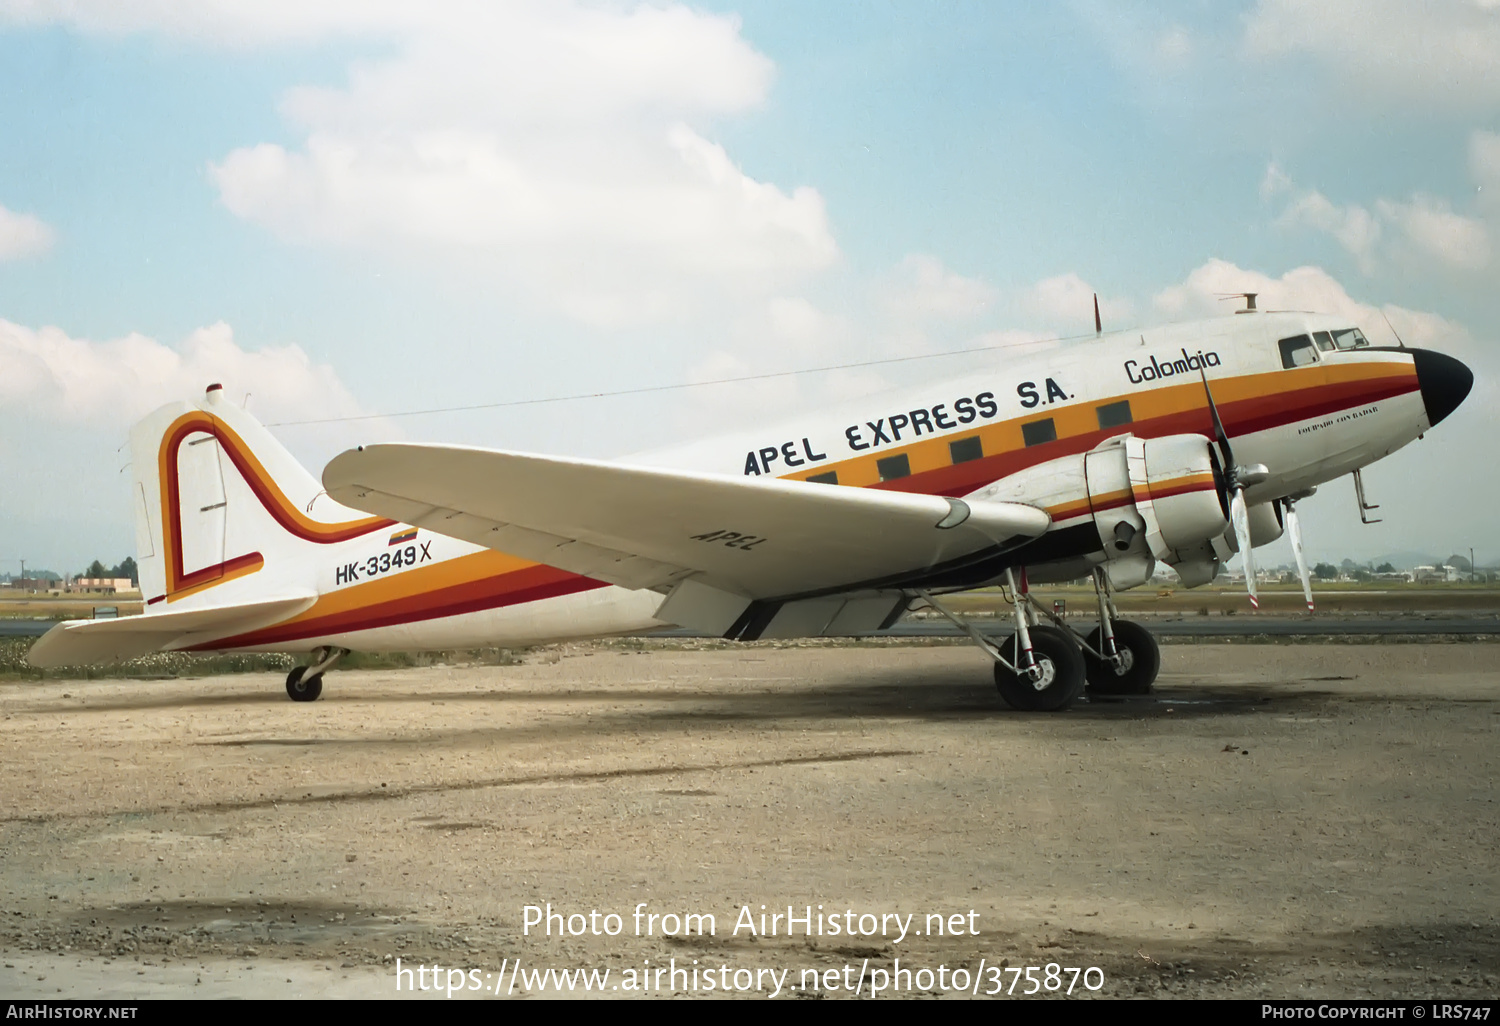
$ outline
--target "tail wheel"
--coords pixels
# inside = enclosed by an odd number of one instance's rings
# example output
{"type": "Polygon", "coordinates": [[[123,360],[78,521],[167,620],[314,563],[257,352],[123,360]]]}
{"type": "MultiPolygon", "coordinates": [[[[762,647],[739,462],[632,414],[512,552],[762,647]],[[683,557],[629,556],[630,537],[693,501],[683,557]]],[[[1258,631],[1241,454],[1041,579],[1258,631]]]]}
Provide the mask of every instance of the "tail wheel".
{"type": "MultiPolygon", "coordinates": [[[[1071,636],[1057,628],[1046,626],[1036,626],[1029,629],[1034,657],[1041,671],[1041,679],[1034,681],[1027,674],[1014,672],[995,662],[995,681],[1002,698],[1010,707],[1023,711],[1059,711],[1067,708],[1083,691],[1085,676],[1083,654],[1071,636]]],[[[1017,636],[1013,635],[1000,644],[1001,651],[1010,662],[1020,667],[1020,655],[1017,636]]]]}
{"type": "MultiPolygon", "coordinates": [[[[1112,662],[1084,653],[1085,670],[1090,691],[1102,695],[1141,695],[1149,693],[1160,669],[1160,650],[1155,638],[1141,625],[1130,621],[1116,620],[1112,624],[1116,644],[1121,656],[1121,665],[1118,669],[1112,662]]],[[[1087,637],[1088,645],[1102,651],[1103,641],[1100,629],[1096,627],[1087,637]]]]}
{"type": "Polygon", "coordinates": [[[317,700],[321,694],[322,680],[322,673],[306,677],[307,667],[300,666],[293,669],[289,674],[286,681],[286,689],[289,696],[293,701],[304,702],[311,702],[317,700]]]}

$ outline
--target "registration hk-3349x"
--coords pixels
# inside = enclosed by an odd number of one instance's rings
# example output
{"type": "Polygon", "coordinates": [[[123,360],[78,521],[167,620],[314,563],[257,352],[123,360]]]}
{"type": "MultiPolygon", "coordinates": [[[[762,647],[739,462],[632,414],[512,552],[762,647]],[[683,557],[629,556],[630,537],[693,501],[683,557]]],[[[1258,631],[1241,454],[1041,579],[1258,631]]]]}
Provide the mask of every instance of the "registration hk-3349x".
{"type": "Polygon", "coordinates": [[[412,566],[433,560],[430,552],[431,540],[424,542],[417,541],[418,530],[413,528],[397,532],[390,537],[387,550],[364,560],[342,564],[335,571],[336,584],[352,583],[376,577],[404,567],[412,566]]]}

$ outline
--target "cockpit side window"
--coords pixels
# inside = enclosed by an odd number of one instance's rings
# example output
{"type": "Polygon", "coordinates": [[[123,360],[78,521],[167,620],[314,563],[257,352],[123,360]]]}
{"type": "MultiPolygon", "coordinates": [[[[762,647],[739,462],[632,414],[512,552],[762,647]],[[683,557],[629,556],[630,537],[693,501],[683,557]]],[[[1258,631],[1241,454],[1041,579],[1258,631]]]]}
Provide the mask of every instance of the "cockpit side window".
{"type": "Polygon", "coordinates": [[[1282,339],[1278,342],[1284,368],[1290,368],[1310,365],[1316,363],[1318,359],[1312,338],[1307,335],[1301,335],[1282,339]]]}
{"type": "Polygon", "coordinates": [[[1335,346],[1330,333],[1326,331],[1314,332],[1313,336],[1319,350],[1325,352],[1333,351],[1335,346]]]}
{"type": "Polygon", "coordinates": [[[1332,333],[1335,345],[1340,350],[1347,350],[1370,346],[1369,342],[1358,328],[1336,330],[1332,333]]]}

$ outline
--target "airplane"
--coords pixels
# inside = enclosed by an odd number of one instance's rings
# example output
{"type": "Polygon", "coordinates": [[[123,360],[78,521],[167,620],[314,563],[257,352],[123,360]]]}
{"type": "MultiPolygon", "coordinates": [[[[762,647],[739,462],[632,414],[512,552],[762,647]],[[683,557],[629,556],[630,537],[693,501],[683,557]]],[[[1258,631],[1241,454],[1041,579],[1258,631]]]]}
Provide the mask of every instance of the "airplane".
{"type": "Polygon", "coordinates": [[[260,423],[211,384],[201,402],[168,404],[139,422],[130,433],[142,616],[60,623],[34,644],[28,659],[39,668],[125,659],[155,651],[311,653],[285,681],[292,700],[317,700],[324,673],[348,652],[519,646],[681,627],[737,641],[855,635],[884,629],[924,604],[953,622],[990,658],[1001,699],[1016,710],[1061,711],[1083,694],[1147,694],[1161,665],[1157,642],[1142,625],[1119,617],[1113,594],[1146,583],[1162,561],[1190,588],[1209,582],[1236,552],[1243,554],[1250,600],[1256,602],[1252,549],[1290,533],[1309,608],[1313,603],[1295,505],[1323,483],[1354,474],[1361,519],[1368,519],[1361,470],[1437,426],[1469,395],[1474,375],[1461,361],[1436,351],[1373,344],[1347,316],[1259,310],[1250,294],[1238,315],[1105,335],[1018,357],[987,356],[965,375],[618,462],[419,443],[368,444],[339,454],[316,481],[260,423]],[[1081,634],[1032,597],[1032,585],[1092,579],[1100,622],[1081,634]],[[1015,632],[998,643],[943,601],[950,592],[1000,585],[1015,632]]]}

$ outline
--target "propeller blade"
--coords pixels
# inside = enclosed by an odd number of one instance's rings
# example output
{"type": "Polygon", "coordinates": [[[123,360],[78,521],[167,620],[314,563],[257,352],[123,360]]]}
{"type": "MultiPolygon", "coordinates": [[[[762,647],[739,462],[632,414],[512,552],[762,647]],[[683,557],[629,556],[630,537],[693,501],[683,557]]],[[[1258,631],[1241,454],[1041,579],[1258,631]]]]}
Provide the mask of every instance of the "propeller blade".
{"type": "Polygon", "coordinates": [[[1246,585],[1252,609],[1258,610],[1258,600],[1248,518],[1248,511],[1242,488],[1236,488],[1231,499],[1231,517],[1246,577],[1246,585]]]}
{"type": "Polygon", "coordinates": [[[1200,374],[1207,399],[1215,434],[1220,450],[1224,469],[1228,474],[1235,465],[1228,437],[1223,425],[1204,370],[1200,369],[1200,374]]]}
{"type": "Polygon", "coordinates": [[[1309,571],[1304,553],[1299,522],[1293,502],[1287,501],[1285,505],[1285,528],[1291,542],[1299,575],[1303,588],[1308,612],[1314,612],[1314,606],[1309,571]]]}

